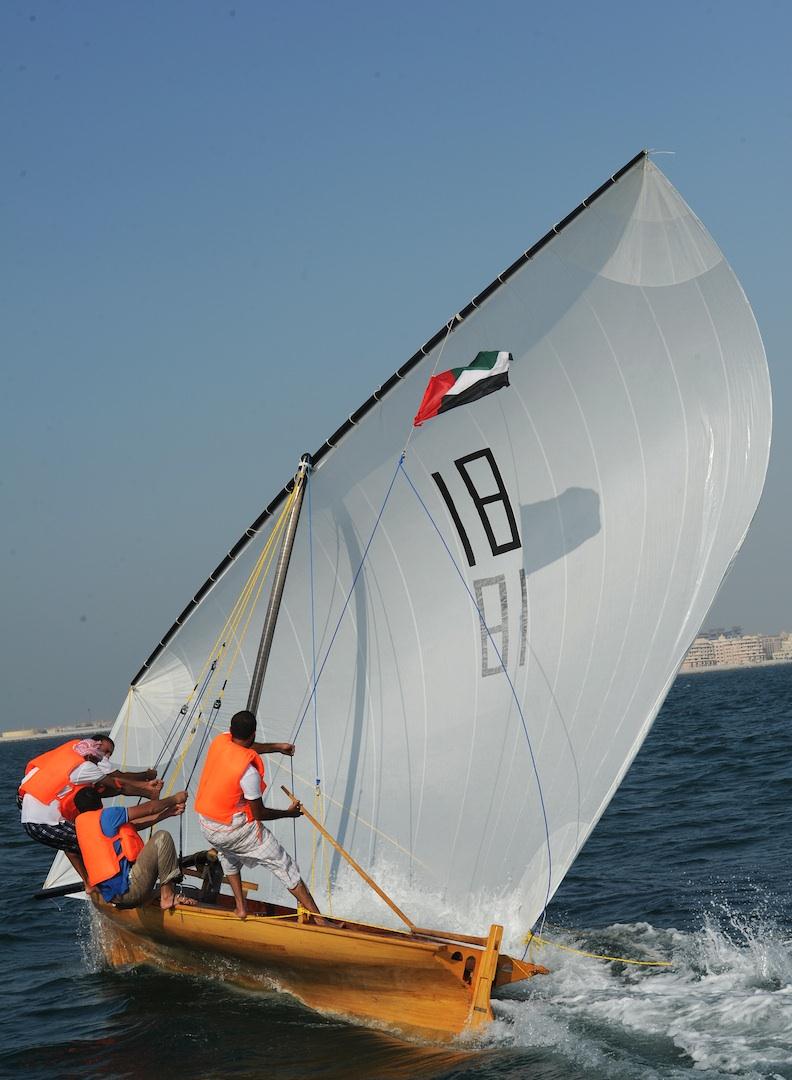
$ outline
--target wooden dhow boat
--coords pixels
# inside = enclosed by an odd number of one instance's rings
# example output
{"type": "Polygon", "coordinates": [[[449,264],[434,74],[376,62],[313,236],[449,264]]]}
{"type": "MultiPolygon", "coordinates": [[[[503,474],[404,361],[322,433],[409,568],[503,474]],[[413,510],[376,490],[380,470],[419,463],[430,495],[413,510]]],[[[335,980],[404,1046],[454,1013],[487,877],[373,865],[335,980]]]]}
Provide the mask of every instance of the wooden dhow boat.
{"type": "MultiPolygon", "coordinates": [[[[314,1008],[434,1039],[490,1020],[492,988],[536,974],[537,967],[501,954],[501,926],[512,949],[536,925],[636,755],[748,529],[764,483],[771,428],[770,388],[764,351],[748,301],[716,243],[644,151],[613,175],[461,309],[317,449],[232,547],[134,676],[112,732],[123,766],[156,764],[169,792],[195,788],[208,743],[240,707],[256,712],[262,738],[296,743],[294,759],[268,757],[270,795],[285,780],[307,809],[318,831],[276,823],[273,831],[295,852],[328,924],[274,901],[255,902],[244,923],[231,915],[227,897],[164,913],[154,904],[128,912],[98,904],[105,950],[112,963],[159,963],[282,988],[314,1008]],[[380,927],[367,898],[349,886],[361,870],[403,928],[380,927]],[[372,874],[426,923],[446,922],[448,932],[420,929],[371,879],[372,874]]],[[[182,854],[205,846],[190,812],[171,827],[182,854]]],[[[44,891],[75,888],[68,863],[57,859],[44,891]]],[[[185,536],[221,510],[219,497],[185,526],[185,536]]],[[[271,896],[279,885],[250,870],[251,885],[271,896]]]]}
{"type": "Polygon", "coordinates": [[[101,918],[100,938],[106,959],[115,967],[143,964],[198,976],[213,972],[221,956],[223,980],[250,989],[277,989],[291,994],[306,1005],[321,1012],[386,1028],[411,1037],[440,1042],[485,1025],[493,1018],[490,997],[492,989],[546,972],[545,968],[500,954],[502,927],[493,926],[486,938],[424,930],[412,934],[354,922],[315,926],[307,913],[251,900],[245,922],[234,916],[230,899],[222,896],[218,904],[161,910],[156,900],[139,909],[119,910],[100,901],[96,904],[101,918]]]}

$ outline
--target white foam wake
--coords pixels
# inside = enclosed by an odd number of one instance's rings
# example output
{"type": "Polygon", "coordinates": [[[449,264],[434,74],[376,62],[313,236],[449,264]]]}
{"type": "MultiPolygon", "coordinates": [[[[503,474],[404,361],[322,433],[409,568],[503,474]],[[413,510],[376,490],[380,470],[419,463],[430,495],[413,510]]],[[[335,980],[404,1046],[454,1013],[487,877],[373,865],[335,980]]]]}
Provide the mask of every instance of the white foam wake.
{"type": "Polygon", "coordinates": [[[647,924],[615,925],[588,935],[548,929],[546,937],[579,949],[638,959],[654,957],[673,961],[673,968],[641,968],[593,960],[544,947],[534,957],[552,969],[551,976],[514,987],[495,1007],[498,1019],[491,1032],[493,1042],[518,1046],[544,1046],[601,1077],[680,1076],[694,1068],[699,1076],[792,1077],[792,938],[771,920],[739,918],[724,910],[705,919],[699,931],[658,930],[647,924]]]}

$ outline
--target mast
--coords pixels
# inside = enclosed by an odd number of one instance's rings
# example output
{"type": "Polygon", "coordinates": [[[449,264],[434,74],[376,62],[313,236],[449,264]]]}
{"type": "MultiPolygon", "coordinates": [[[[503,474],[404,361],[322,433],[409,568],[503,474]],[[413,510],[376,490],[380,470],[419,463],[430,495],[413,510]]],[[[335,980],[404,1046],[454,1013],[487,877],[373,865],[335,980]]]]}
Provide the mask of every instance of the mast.
{"type": "Polygon", "coordinates": [[[253,673],[246,709],[256,715],[275,630],[305,490],[307,476],[312,464],[311,455],[307,453],[302,456],[295,480],[297,490],[287,523],[279,555],[253,673]]]}

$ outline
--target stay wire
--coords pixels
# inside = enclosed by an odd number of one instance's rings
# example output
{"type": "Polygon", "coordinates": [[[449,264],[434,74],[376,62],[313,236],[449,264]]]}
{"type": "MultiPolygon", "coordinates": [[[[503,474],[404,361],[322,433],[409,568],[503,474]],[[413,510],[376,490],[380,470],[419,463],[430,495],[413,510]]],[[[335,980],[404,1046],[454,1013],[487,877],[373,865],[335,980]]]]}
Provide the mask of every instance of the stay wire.
{"type": "MultiPolygon", "coordinates": [[[[213,680],[229,640],[236,640],[235,652],[228,664],[228,675],[232,669],[242,644],[237,638],[237,631],[240,623],[251,603],[257,583],[261,578],[253,604],[254,608],[275,552],[275,543],[283,528],[296,493],[296,487],[289,495],[250,573],[233,605],[224,625],[201,668],[201,674],[189,697],[178,713],[165,740],[156,764],[162,759],[177,729],[181,728],[166,769],[170,767],[198,706],[208,687],[213,680]],[[201,688],[200,694],[187,715],[187,711],[200,684],[201,688]],[[186,717],[184,723],[178,719],[182,716],[186,717]]],[[[242,634],[243,639],[252,613],[252,607],[242,634]]],[[[227,674],[223,689],[229,680],[227,674]]]]}
{"type": "MultiPolygon", "coordinates": [[[[185,788],[189,790],[189,787],[199,762],[201,761],[202,755],[213,729],[222,704],[221,696],[219,696],[213,703],[200,740],[196,752],[192,767],[185,783],[185,788]]],[[[224,683],[221,693],[226,688],[224,683]]]]}
{"type": "MultiPolygon", "coordinates": [[[[202,753],[208,739],[208,734],[212,731],[214,723],[222,703],[220,698],[218,697],[213,704],[209,714],[205,723],[205,728],[198,746],[192,768],[188,776],[185,781],[185,790],[189,791],[190,785],[198,763],[201,759],[202,753]]],[[[183,815],[179,815],[179,860],[183,859],[183,815]]]]}
{"type": "MultiPolygon", "coordinates": [[[[226,625],[236,645],[226,667],[226,676],[218,700],[221,699],[240,654],[255,609],[262,591],[268,570],[274,558],[275,552],[272,539],[278,530],[282,530],[288,511],[294,500],[297,488],[295,486],[288,498],[285,509],[281,514],[240,596],[235,603],[226,625]],[[244,616],[246,620],[239,634],[239,626],[244,616]]],[[[196,726],[181,753],[178,764],[178,769],[182,769],[197,731],[196,726]]],[[[218,661],[214,661],[210,674],[212,682],[215,676],[218,661]]],[[[173,788],[174,776],[168,787],[168,794],[173,788]]],[[[206,738],[207,731],[205,728],[201,738],[206,738]]]]}
{"type": "Polygon", "coordinates": [[[216,668],[217,662],[213,661],[206,673],[203,684],[198,695],[193,701],[190,709],[186,712],[184,721],[180,726],[180,732],[178,737],[175,741],[169,758],[165,766],[162,771],[161,779],[164,779],[171,767],[176,756],[179,747],[197,712],[203,697],[216,668]]]}
{"type": "Polygon", "coordinates": [[[468,585],[463,574],[440,529],[409,475],[404,467],[402,458],[399,464],[399,468],[429,519],[453,565],[456,572],[478,615],[481,625],[484,629],[495,652],[501,667],[507,679],[520,719],[526,740],[537,785],[544,826],[548,860],[548,876],[543,915],[549,903],[552,878],[552,856],[549,832],[549,825],[543,791],[536,760],[524,713],[511,677],[505,665],[501,654],[485,620],[484,615],[468,585]]]}

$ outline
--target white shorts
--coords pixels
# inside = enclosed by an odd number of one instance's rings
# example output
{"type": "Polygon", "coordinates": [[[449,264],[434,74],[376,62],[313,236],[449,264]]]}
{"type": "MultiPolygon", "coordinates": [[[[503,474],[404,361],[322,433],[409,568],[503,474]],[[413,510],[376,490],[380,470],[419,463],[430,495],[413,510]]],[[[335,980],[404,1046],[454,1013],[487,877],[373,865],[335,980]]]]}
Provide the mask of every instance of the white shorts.
{"type": "Polygon", "coordinates": [[[221,865],[226,875],[240,873],[242,866],[263,866],[272,873],[290,890],[295,888],[302,878],[298,866],[263,823],[255,821],[249,822],[243,814],[235,815],[230,825],[219,823],[199,815],[202,832],[209,843],[217,849],[221,865]]]}

